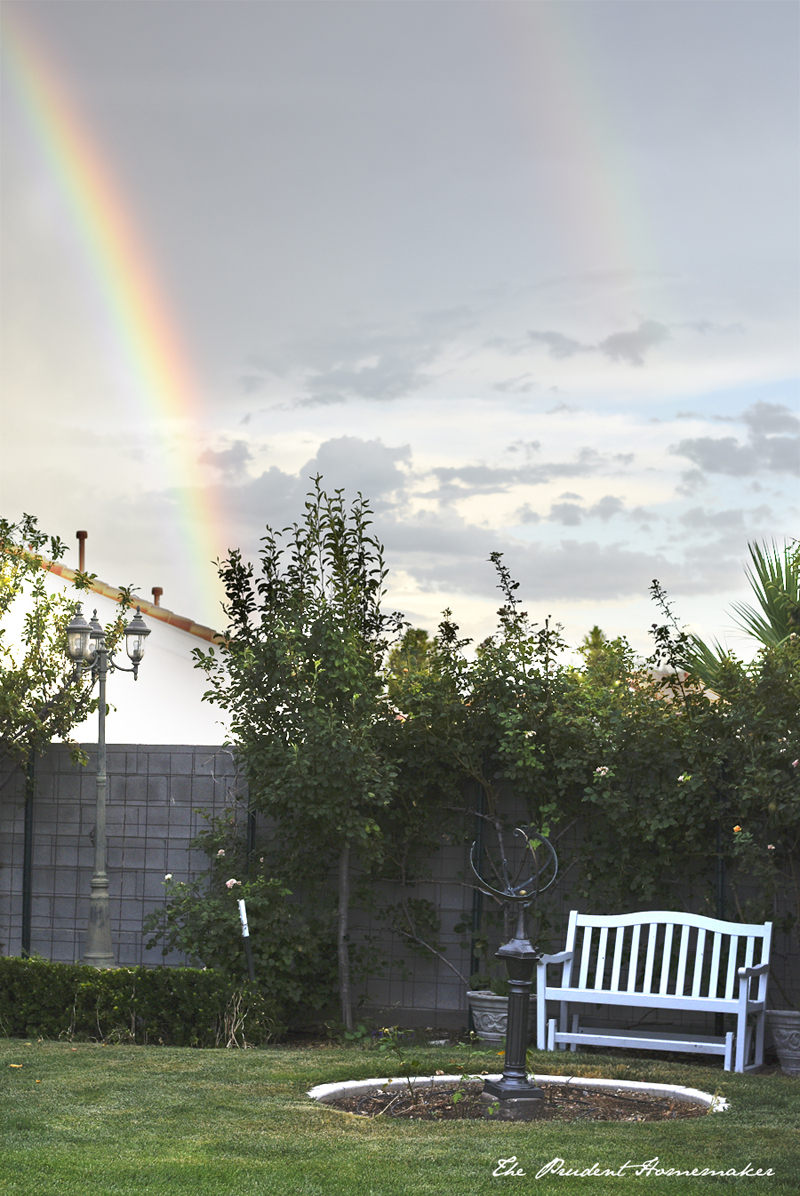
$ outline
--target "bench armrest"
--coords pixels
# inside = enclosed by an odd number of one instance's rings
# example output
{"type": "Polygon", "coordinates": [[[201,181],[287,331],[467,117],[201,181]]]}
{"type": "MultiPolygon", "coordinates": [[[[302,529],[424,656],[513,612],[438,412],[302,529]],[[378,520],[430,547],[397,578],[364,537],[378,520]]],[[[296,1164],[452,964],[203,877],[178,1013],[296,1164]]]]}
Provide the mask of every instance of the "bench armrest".
{"type": "Polygon", "coordinates": [[[563,963],[573,958],[574,952],[569,951],[566,951],[551,955],[545,955],[540,957],[538,962],[539,966],[544,965],[563,963]]]}
{"type": "Polygon", "coordinates": [[[748,967],[742,967],[738,969],[737,973],[740,978],[744,979],[762,975],[768,972],[770,965],[768,961],[759,965],[748,967]]]}

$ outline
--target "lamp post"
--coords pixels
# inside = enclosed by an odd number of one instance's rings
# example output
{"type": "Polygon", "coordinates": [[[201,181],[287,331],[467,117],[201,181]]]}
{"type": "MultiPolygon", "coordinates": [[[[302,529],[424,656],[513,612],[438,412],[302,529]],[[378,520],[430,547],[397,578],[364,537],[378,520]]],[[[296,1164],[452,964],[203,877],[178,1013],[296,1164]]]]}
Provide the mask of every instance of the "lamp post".
{"type": "Polygon", "coordinates": [[[107,788],[105,728],[107,675],[109,671],[120,671],[132,673],[135,681],[144,654],[146,637],[150,634],[138,608],[135,616],[124,629],[126,650],[133,667],[125,669],[114,661],[114,652],[106,646],[104,629],[98,622],[96,609],[90,624],[85,621],[80,606],[66,630],[68,655],[74,663],[76,676],[86,676],[98,681],[98,748],[96,782],[96,820],[94,836],[94,868],[91,884],[91,899],[84,962],[98,968],[114,967],[115,963],[111,939],[106,851],[106,806],[107,788]]]}
{"type": "Polygon", "coordinates": [[[506,1044],[503,1074],[498,1081],[485,1080],[482,1097],[487,1116],[497,1115],[501,1119],[530,1120],[542,1115],[544,1091],[529,1080],[526,1066],[530,1000],[533,976],[539,953],[529,940],[525,928],[525,910],[555,881],[558,870],[557,856],[548,839],[533,828],[516,828],[514,833],[524,838],[525,846],[522,862],[512,877],[510,871],[499,820],[495,820],[500,850],[500,868],[495,870],[498,886],[490,885],[479,873],[474,860],[475,842],[470,852],[470,863],[482,892],[517,907],[517,924],[512,939],[497,951],[496,958],[506,962],[509,984],[506,1044]],[[536,854],[539,847],[546,847],[545,862],[540,864],[536,854]],[[552,867],[552,876],[542,885],[541,879],[552,867]]]}

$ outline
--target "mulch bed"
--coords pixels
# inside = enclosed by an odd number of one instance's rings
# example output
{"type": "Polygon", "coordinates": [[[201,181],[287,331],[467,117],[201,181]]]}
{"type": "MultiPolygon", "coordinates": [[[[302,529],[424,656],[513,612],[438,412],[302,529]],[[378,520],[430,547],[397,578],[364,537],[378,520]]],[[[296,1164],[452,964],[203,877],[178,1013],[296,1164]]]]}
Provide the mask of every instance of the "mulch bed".
{"type": "MultiPolygon", "coordinates": [[[[586,1088],[577,1083],[567,1085],[544,1085],[545,1100],[543,1115],[536,1120],[557,1121],[616,1121],[633,1122],[656,1121],[704,1116],[709,1112],[707,1106],[677,1100],[671,1097],[619,1090],[586,1088]]],[[[407,1088],[397,1090],[338,1097],[324,1103],[360,1116],[436,1120],[463,1119],[485,1119],[485,1106],[481,1103],[482,1082],[465,1082],[456,1089],[451,1086],[435,1085],[417,1086],[412,1097],[407,1088]]]]}

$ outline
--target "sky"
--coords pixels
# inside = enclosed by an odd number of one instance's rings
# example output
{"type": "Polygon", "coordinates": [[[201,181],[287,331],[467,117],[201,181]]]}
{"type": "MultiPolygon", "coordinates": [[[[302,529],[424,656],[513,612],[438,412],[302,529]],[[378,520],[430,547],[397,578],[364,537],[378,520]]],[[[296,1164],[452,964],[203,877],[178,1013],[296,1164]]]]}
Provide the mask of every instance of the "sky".
{"type": "Polygon", "coordinates": [[[224,626],[215,561],[233,547],[255,559],[265,527],[282,528],[301,518],[311,480],[369,498],[389,569],[385,604],[433,633],[445,607],[475,640],[492,631],[500,597],[489,555],[500,550],[532,620],[561,622],[573,646],[596,624],[648,653],[650,625],[660,617],[647,594],[654,577],[667,589],[681,624],[748,654],[730,618],[730,602],[750,596],[744,569],[750,540],[791,540],[800,528],[798,358],[799,6],[784,0],[616,0],[311,2],[3,0],[0,205],[2,262],[0,511],[11,520],[28,511],[71,545],[66,564],[77,564],[76,529],[87,529],[87,567],[109,584],[164,589],[162,604],[211,627],[224,626]]]}

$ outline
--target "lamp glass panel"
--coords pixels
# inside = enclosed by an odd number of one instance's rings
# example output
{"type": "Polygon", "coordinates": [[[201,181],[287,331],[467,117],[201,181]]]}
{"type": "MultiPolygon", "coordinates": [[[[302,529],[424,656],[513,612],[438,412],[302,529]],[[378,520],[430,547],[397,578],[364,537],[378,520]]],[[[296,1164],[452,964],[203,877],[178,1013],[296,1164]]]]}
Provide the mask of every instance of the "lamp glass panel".
{"type": "Polygon", "coordinates": [[[126,633],[126,647],[127,653],[132,662],[137,663],[141,661],[143,657],[145,649],[145,636],[137,631],[126,633]]]}
{"type": "Polygon", "coordinates": [[[76,662],[85,658],[86,646],[89,639],[89,629],[87,625],[85,628],[77,628],[68,632],[67,637],[67,648],[70,658],[76,662]]]}

